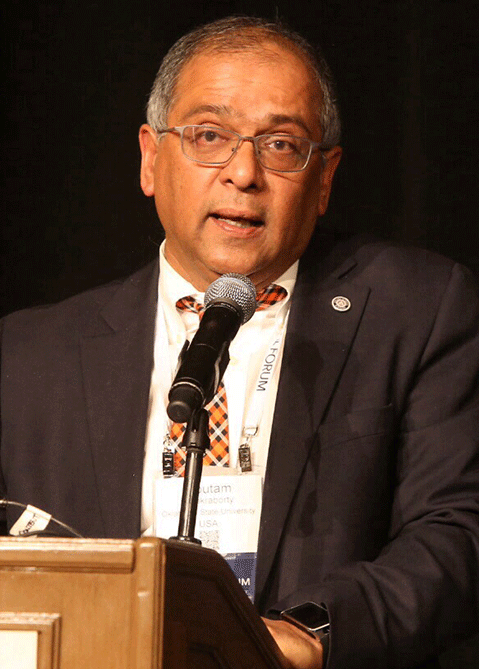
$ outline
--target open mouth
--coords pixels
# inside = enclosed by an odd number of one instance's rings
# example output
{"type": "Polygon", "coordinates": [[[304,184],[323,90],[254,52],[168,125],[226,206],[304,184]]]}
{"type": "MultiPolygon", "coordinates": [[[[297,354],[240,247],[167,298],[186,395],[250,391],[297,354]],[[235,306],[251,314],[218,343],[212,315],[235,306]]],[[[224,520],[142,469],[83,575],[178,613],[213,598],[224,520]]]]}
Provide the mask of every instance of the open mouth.
{"type": "Polygon", "coordinates": [[[243,216],[229,216],[218,213],[212,213],[211,217],[217,220],[237,228],[244,229],[261,227],[264,223],[263,221],[257,218],[251,218],[243,216]]]}

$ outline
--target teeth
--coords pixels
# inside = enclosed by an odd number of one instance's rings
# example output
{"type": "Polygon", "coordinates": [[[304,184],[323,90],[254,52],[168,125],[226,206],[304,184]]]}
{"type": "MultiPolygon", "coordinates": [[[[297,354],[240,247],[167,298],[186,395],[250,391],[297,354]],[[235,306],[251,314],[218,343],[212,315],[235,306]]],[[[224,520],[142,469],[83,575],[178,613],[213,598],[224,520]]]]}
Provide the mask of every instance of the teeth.
{"type": "Polygon", "coordinates": [[[234,226],[235,227],[244,228],[249,227],[253,224],[251,222],[243,220],[239,220],[224,218],[222,218],[218,219],[224,221],[227,223],[234,226]]]}
{"type": "Polygon", "coordinates": [[[217,219],[235,227],[246,228],[254,226],[259,225],[259,221],[253,221],[245,219],[233,219],[219,216],[215,216],[217,219]]]}

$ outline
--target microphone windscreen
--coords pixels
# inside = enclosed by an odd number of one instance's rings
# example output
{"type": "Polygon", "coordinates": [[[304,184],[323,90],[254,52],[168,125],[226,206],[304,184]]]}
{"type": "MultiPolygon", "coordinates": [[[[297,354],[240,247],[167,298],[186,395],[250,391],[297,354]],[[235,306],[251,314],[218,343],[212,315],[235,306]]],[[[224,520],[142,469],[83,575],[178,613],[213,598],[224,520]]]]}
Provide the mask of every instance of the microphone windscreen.
{"type": "Polygon", "coordinates": [[[252,281],[247,277],[243,275],[235,273],[226,273],[210,284],[205,293],[204,300],[205,308],[218,301],[225,300],[233,302],[242,314],[242,325],[250,320],[254,313],[256,308],[256,290],[252,281]]]}

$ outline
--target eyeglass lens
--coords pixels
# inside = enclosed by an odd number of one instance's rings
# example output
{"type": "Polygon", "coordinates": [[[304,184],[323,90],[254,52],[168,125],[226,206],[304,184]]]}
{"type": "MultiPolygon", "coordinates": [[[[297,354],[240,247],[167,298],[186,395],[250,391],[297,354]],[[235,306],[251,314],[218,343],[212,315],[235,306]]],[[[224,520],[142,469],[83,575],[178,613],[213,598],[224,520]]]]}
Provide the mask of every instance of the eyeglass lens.
{"type": "Polygon", "coordinates": [[[233,132],[218,128],[203,126],[186,126],[182,131],[182,148],[186,156],[192,160],[209,164],[219,164],[227,162],[236,151],[242,141],[253,141],[259,162],[266,168],[287,171],[294,171],[303,169],[307,163],[311,152],[311,143],[309,139],[286,135],[264,135],[253,138],[244,138],[233,132]]]}

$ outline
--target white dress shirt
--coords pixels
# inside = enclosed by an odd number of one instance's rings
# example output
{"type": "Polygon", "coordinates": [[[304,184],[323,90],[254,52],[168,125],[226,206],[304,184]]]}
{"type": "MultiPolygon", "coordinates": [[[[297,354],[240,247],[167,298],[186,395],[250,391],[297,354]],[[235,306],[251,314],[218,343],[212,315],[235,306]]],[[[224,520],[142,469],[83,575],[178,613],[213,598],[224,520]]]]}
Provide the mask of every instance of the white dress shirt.
{"type": "MultiPolygon", "coordinates": [[[[227,397],[228,412],[230,467],[204,467],[202,476],[238,473],[238,449],[243,440],[243,428],[252,422],[257,424],[258,432],[251,442],[253,471],[264,476],[281,364],[286,326],[298,265],[297,261],[275,283],[287,289],[287,297],[282,301],[263,310],[257,311],[247,323],[241,326],[229,349],[230,361],[223,378],[227,397]],[[254,392],[261,370],[268,372],[262,376],[269,379],[264,393],[254,392]],[[279,339],[276,355],[268,355],[271,345],[279,339]],[[270,363],[274,356],[277,361],[273,366],[265,365],[265,357],[270,363]]],[[[154,482],[157,476],[162,476],[162,457],[165,437],[169,432],[171,423],[166,414],[167,397],[175,372],[179,354],[187,338],[190,342],[199,326],[199,315],[190,311],[179,312],[176,308],[177,299],[191,295],[202,305],[205,293],[200,293],[174,270],[164,257],[164,243],[160,249],[160,265],[158,303],[155,332],[154,361],[151,380],[144,463],[142,497],[142,531],[144,535],[152,534],[154,482]]]]}

